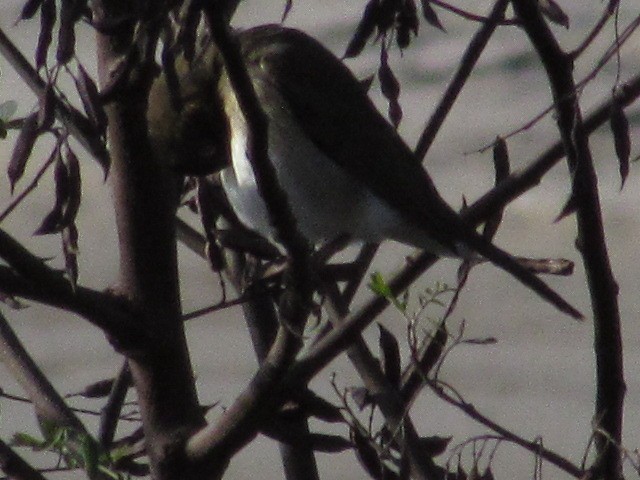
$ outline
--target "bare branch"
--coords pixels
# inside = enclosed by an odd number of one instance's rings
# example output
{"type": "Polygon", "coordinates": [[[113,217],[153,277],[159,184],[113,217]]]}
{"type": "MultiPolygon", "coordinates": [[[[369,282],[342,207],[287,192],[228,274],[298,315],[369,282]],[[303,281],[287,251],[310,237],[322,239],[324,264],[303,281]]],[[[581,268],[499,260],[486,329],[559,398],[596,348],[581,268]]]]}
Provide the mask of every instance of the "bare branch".
{"type": "Polygon", "coordinates": [[[588,282],[594,316],[597,388],[595,420],[606,435],[596,434],[596,445],[599,455],[594,469],[605,478],[613,479],[622,477],[621,459],[616,446],[621,443],[623,405],[625,389],[623,370],[620,324],[620,314],[618,304],[618,288],[610,267],[598,194],[597,179],[588,143],[588,134],[582,121],[580,109],[574,95],[576,87],[573,77],[571,57],[564,53],[541,16],[534,0],[514,0],[513,5],[531,42],[537,50],[549,78],[558,116],[557,121],[569,167],[573,175],[572,193],[576,207],[579,249],[582,255],[588,282]]]}

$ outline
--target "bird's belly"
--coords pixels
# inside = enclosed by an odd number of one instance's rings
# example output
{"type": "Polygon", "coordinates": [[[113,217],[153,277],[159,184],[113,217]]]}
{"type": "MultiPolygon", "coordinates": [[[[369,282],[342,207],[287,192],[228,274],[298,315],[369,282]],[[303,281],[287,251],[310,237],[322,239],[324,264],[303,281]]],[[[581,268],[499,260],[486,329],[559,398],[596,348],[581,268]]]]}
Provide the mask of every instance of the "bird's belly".
{"type": "MultiPolygon", "coordinates": [[[[393,232],[405,222],[401,215],[373,194],[326,156],[294,126],[269,123],[269,156],[275,168],[279,183],[286,193],[299,230],[311,243],[315,244],[346,234],[354,239],[369,242],[378,242],[394,236],[393,232]]],[[[270,223],[266,206],[259,192],[250,162],[247,157],[246,138],[244,125],[237,125],[232,130],[231,146],[232,166],[222,172],[222,182],[233,209],[243,223],[268,238],[275,239],[275,233],[270,223]]]]}

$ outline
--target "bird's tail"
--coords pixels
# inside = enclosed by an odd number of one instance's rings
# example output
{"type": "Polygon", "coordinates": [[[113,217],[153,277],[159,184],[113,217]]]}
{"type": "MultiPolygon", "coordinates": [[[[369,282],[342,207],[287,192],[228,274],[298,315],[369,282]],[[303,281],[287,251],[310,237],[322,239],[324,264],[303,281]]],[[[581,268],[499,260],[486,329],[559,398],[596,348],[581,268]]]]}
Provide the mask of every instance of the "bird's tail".
{"type": "Polygon", "coordinates": [[[584,318],[581,312],[575,308],[537,276],[523,266],[512,256],[480,236],[479,234],[471,235],[466,238],[469,247],[500,268],[512,275],[525,285],[534,291],[545,300],[561,311],[575,319],[580,320],[584,318]]]}

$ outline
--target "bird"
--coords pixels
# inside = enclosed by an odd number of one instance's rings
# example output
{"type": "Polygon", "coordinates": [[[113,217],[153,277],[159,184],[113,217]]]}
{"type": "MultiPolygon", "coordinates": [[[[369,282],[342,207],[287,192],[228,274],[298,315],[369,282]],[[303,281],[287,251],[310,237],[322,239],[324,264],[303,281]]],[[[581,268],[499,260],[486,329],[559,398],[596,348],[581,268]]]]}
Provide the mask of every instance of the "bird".
{"type": "MultiPolygon", "coordinates": [[[[314,38],[297,29],[269,24],[241,30],[233,34],[259,103],[268,121],[268,156],[273,165],[279,185],[286,194],[298,231],[314,246],[343,235],[358,242],[377,243],[386,240],[393,240],[442,256],[469,259],[479,255],[512,275],[562,312],[576,319],[582,318],[582,314],[539,278],[520,264],[512,256],[483,237],[443,200],[424,167],[396,130],[376,108],[363,85],[341,60],[314,38]]],[[[278,234],[270,222],[266,204],[260,193],[248,153],[248,126],[216,46],[212,45],[197,66],[181,76],[181,85],[187,101],[206,103],[206,109],[223,114],[227,143],[216,147],[231,158],[226,165],[219,166],[222,185],[232,209],[243,225],[276,243],[278,234]]],[[[159,116],[164,122],[166,115],[157,114],[149,119],[150,132],[159,116]]],[[[162,133],[179,131],[175,128],[165,128],[162,133]]]]}

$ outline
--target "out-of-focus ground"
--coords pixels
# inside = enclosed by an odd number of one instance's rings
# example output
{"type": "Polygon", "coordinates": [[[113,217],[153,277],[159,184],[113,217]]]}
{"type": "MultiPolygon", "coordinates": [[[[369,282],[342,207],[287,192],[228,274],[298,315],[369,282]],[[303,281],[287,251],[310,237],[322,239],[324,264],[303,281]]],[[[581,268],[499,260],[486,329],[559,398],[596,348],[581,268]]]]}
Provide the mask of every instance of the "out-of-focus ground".
{"type": "MultiPolygon", "coordinates": [[[[567,169],[563,162],[534,190],[510,205],[496,242],[514,253],[534,257],[565,257],[577,261],[574,277],[548,280],[588,317],[582,324],[566,319],[506,275],[487,265],[475,269],[453,318],[466,320],[468,336],[496,336],[498,344],[490,346],[463,346],[452,352],[441,377],[456,387],[485,414],[528,438],[542,437],[545,445],[579,463],[589,436],[594,402],[592,332],[583,270],[574,244],[574,218],[551,224],[567,197],[567,169]]],[[[501,30],[481,58],[480,65],[430,151],[426,164],[443,196],[458,209],[463,193],[470,202],[492,185],[491,153],[471,153],[524,123],[549,105],[550,96],[544,74],[522,33],[513,27],[501,30]]],[[[640,172],[635,164],[622,192],[610,133],[604,127],[590,139],[600,179],[599,185],[612,265],[619,284],[624,337],[627,391],[624,445],[631,450],[639,447],[640,373],[637,239],[640,234],[640,172]]],[[[34,305],[22,311],[3,310],[40,365],[61,392],[77,391],[91,381],[114,375],[121,361],[98,331],[78,318],[34,305]]],[[[412,146],[457,65],[457,60],[477,25],[442,14],[447,34],[422,24],[419,38],[403,57],[392,55],[392,65],[403,82],[401,101],[405,116],[400,131],[412,146]]],[[[190,322],[187,329],[202,403],[230,404],[257,367],[244,324],[236,311],[228,311],[190,322]]],[[[117,276],[116,235],[108,190],[95,163],[83,156],[83,202],[80,213],[81,283],[94,288],[107,288],[117,276]]],[[[342,54],[365,2],[297,0],[287,22],[316,36],[337,54],[342,54]]],[[[422,435],[454,435],[454,442],[485,431],[426,392],[418,400],[411,413],[422,435]]],[[[51,188],[46,179],[40,192],[11,215],[1,226],[45,257],[59,254],[58,239],[31,237],[51,203],[51,188]]],[[[217,279],[200,260],[181,246],[180,255],[185,312],[207,305],[218,298],[217,279]]],[[[233,460],[227,478],[282,478],[282,471],[275,443],[260,438],[233,460]]],[[[557,139],[553,118],[549,116],[508,143],[514,169],[525,165],[557,139]]],[[[21,1],[5,0],[0,6],[0,25],[30,59],[37,20],[13,26],[21,1]]],[[[573,24],[569,31],[554,27],[564,46],[575,46],[599,14],[600,4],[564,2],[573,24]]],[[[498,451],[494,465],[495,478],[532,478],[533,457],[505,444],[498,451]]],[[[17,99],[22,113],[30,111],[36,103],[4,59],[0,58],[0,100],[17,99]]],[[[351,454],[318,456],[322,478],[360,479],[365,477],[351,454]]],[[[29,408],[1,400],[0,435],[4,440],[19,428],[33,431],[35,423],[29,408]]],[[[238,26],[279,21],[283,2],[245,1],[237,18],[238,26]]],[[[616,69],[609,65],[585,90],[581,100],[585,110],[607,98],[613,88],[616,69]]],[[[357,383],[357,378],[345,360],[340,358],[318,377],[313,386],[336,402],[328,380],[334,370],[341,386],[357,383]]],[[[623,79],[640,70],[640,42],[636,36],[622,52],[621,72],[623,79]]],[[[454,283],[457,264],[447,260],[424,277],[421,287],[432,286],[438,279],[454,283]]],[[[610,30],[605,41],[597,42],[576,66],[579,78],[589,71],[598,56],[614,38],[610,30]]],[[[349,64],[361,77],[375,73],[376,46],[349,64]]],[[[388,272],[399,266],[408,250],[387,245],[387,255],[375,267],[388,272]]],[[[79,56],[94,70],[91,32],[81,30],[79,56]]],[[[628,109],[635,141],[633,154],[639,154],[640,106],[628,109]]],[[[406,323],[397,315],[389,312],[384,322],[403,338],[406,323]]],[[[20,390],[0,367],[0,388],[13,393],[20,390]]],[[[622,4],[621,23],[639,13],[631,1],[622,4]]],[[[0,170],[4,170],[12,142],[0,141],[0,170]]],[[[0,182],[0,209],[10,200],[7,180],[0,182]]],[[[562,473],[545,464],[546,478],[564,478],[562,473]]],[[[366,335],[375,347],[375,329],[366,335]]],[[[375,83],[373,96],[381,103],[375,83]]]]}

